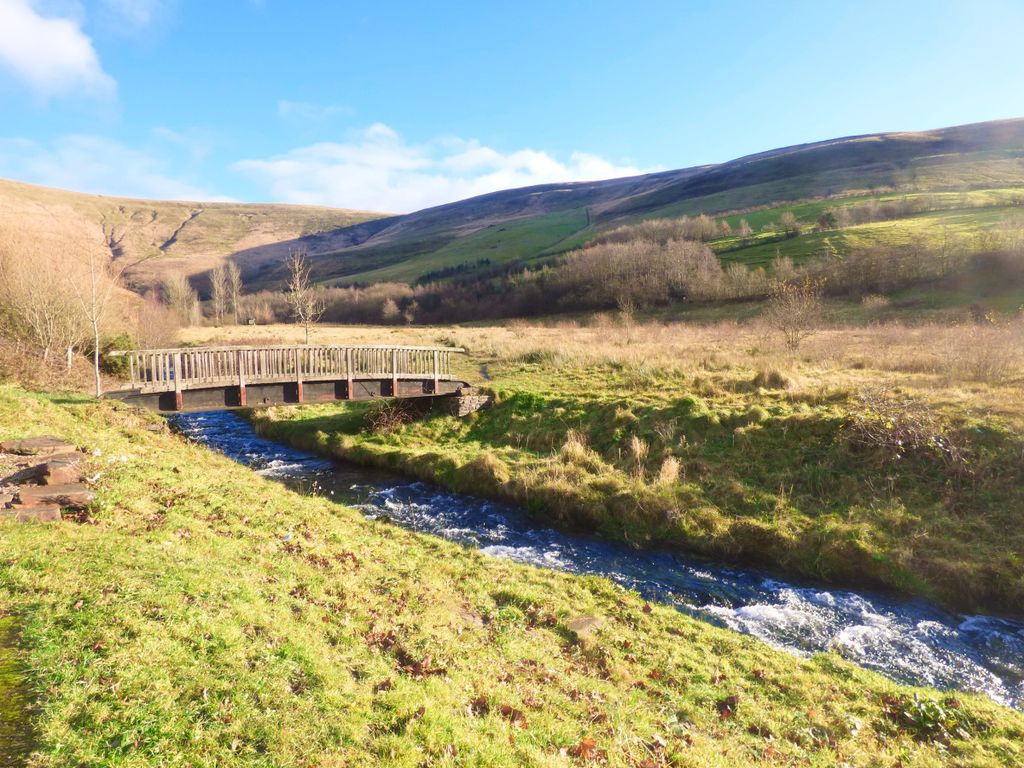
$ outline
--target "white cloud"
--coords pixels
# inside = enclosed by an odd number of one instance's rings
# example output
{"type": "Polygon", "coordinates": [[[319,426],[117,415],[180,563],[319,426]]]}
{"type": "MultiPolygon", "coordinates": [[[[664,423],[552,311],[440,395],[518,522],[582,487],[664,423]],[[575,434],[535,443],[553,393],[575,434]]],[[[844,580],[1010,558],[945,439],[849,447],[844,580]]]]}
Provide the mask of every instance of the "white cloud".
{"type": "Polygon", "coordinates": [[[406,143],[391,127],[376,123],[344,143],[320,143],[298,148],[267,159],[250,159],[237,162],[233,168],[267,185],[273,198],[286,202],[329,205],[392,212],[407,212],[495,191],[538,184],[603,179],[644,173],[640,168],[617,165],[592,154],[575,152],[564,162],[543,151],[524,149],[505,154],[472,140],[449,138],[418,145],[406,143]]]}
{"type": "Polygon", "coordinates": [[[103,70],[91,39],[82,31],[80,21],[69,17],[43,17],[28,0],[0,0],[0,65],[9,70],[39,95],[44,97],[82,91],[92,94],[110,94],[115,88],[115,81],[103,70]]]}
{"type": "Polygon", "coordinates": [[[85,135],[68,135],[55,140],[50,147],[28,139],[0,139],[0,177],[11,178],[33,183],[90,193],[130,197],[209,201],[223,198],[212,195],[209,191],[168,174],[165,169],[170,164],[155,152],[131,148],[104,137],[85,135]]]}

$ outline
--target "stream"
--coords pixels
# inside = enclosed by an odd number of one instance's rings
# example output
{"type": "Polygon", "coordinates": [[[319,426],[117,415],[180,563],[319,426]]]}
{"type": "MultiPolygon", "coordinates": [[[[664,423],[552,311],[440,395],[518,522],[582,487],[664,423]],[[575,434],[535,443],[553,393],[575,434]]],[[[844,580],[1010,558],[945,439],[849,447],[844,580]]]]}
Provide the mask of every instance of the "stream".
{"type": "Polygon", "coordinates": [[[297,490],[327,495],[337,502],[356,507],[369,518],[384,519],[417,531],[437,535],[494,556],[562,571],[603,576],[652,600],[671,605],[696,618],[759,638],[773,646],[802,656],[833,649],[848,659],[899,682],[983,693],[1004,704],[1024,710],[1024,622],[980,615],[954,615],[925,600],[874,592],[834,588],[780,577],[764,571],[729,566],[677,552],[633,549],[623,544],[542,526],[517,507],[450,492],[433,485],[309,454],[259,436],[248,422],[231,411],[172,415],[171,424],[185,436],[297,490]]]}

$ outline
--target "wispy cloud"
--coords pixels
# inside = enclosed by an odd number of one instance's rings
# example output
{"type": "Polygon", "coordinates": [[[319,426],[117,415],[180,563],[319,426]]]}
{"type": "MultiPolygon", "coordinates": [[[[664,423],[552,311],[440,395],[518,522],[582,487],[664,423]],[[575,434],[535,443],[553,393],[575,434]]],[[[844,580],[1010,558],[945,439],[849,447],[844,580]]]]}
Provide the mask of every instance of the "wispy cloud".
{"type": "Polygon", "coordinates": [[[544,151],[525,149],[504,153],[472,140],[448,138],[412,145],[387,125],[374,124],[343,143],[326,142],[303,146],[270,158],[242,160],[234,165],[234,169],[265,185],[274,198],[286,202],[329,205],[392,212],[406,212],[504,189],[546,183],[604,179],[646,172],[630,165],[619,165],[592,154],[577,151],[563,161],[544,151]]]}
{"type": "Polygon", "coordinates": [[[277,106],[278,115],[285,120],[306,123],[321,123],[329,119],[340,116],[350,115],[353,111],[350,107],[334,104],[324,105],[301,101],[285,100],[279,100],[277,106]]]}
{"type": "Polygon", "coordinates": [[[98,0],[95,13],[96,22],[106,35],[130,38],[151,43],[163,34],[176,13],[180,0],[98,0]]]}
{"type": "Polygon", "coordinates": [[[103,9],[108,14],[119,19],[133,27],[142,28],[150,26],[155,20],[158,14],[166,4],[166,0],[102,0],[103,9]]]}
{"type": "Polygon", "coordinates": [[[44,98],[71,93],[85,92],[91,95],[109,95],[115,91],[115,82],[103,69],[91,39],[83,32],[80,20],[66,16],[44,16],[27,0],[0,0],[0,66],[8,70],[30,87],[35,94],[44,98]]]}
{"type": "Polygon", "coordinates": [[[167,170],[176,165],[156,147],[140,149],[130,147],[104,137],[89,135],[66,135],[47,145],[25,138],[0,139],[0,176],[44,185],[85,192],[130,197],[210,201],[224,198],[211,194],[207,189],[182,179],[167,170]]]}

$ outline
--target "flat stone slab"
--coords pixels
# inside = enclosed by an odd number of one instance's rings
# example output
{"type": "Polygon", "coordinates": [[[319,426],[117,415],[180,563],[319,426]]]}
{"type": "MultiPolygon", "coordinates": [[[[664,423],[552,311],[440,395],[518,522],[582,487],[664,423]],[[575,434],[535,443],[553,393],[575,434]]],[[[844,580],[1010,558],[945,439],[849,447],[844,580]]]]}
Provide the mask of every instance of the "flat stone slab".
{"type": "Polygon", "coordinates": [[[17,455],[32,456],[45,456],[68,453],[76,451],[76,447],[55,436],[39,436],[30,438],[0,442],[0,451],[17,455]]]}
{"type": "Polygon", "coordinates": [[[78,452],[65,454],[55,455],[39,466],[39,474],[37,475],[39,482],[45,485],[62,485],[80,483],[82,479],[81,464],[86,458],[84,454],[78,452]]]}
{"type": "Polygon", "coordinates": [[[0,510],[0,520],[13,520],[18,523],[38,523],[57,522],[62,520],[61,507],[54,505],[29,507],[0,510]]]}
{"type": "Polygon", "coordinates": [[[63,508],[85,509],[95,500],[96,493],[80,483],[58,485],[21,487],[19,491],[19,505],[23,507],[37,507],[54,505],[63,508]]]}
{"type": "Polygon", "coordinates": [[[76,465],[60,464],[53,464],[52,462],[45,465],[40,478],[40,482],[44,485],[49,486],[64,485],[80,483],[82,480],[82,473],[76,465]]]}
{"type": "Polygon", "coordinates": [[[0,479],[0,483],[8,485],[18,485],[28,483],[38,483],[52,485],[77,483],[82,481],[80,466],[87,456],[80,452],[74,451],[45,456],[32,457],[35,462],[42,458],[43,462],[26,465],[18,464],[21,468],[7,477],[0,479]]]}

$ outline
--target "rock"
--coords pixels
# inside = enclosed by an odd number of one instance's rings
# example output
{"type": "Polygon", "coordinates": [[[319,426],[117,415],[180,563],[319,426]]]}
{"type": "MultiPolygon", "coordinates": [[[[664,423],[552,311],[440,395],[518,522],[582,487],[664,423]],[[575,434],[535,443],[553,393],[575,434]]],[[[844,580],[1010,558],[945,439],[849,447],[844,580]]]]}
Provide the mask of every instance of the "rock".
{"type": "Polygon", "coordinates": [[[62,516],[61,507],[54,505],[47,505],[4,511],[9,515],[13,514],[13,519],[19,523],[30,523],[34,522],[38,523],[55,522],[62,520],[62,516]]]}
{"type": "Polygon", "coordinates": [[[41,484],[49,486],[75,484],[81,482],[82,476],[80,471],[77,466],[73,465],[47,463],[44,467],[44,471],[40,479],[41,484]]]}
{"type": "Polygon", "coordinates": [[[80,483],[60,485],[23,487],[19,491],[19,505],[23,507],[37,507],[55,505],[65,508],[85,509],[95,500],[95,492],[80,483]]]}
{"type": "Polygon", "coordinates": [[[82,453],[60,454],[51,458],[41,466],[41,472],[38,480],[45,485],[61,485],[79,483],[82,479],[80,464],[86,457],[82,453]]]}
{"type": "Polygon", "coordinates": [[[565,625],[568,630],[580,640],[592,637],[597,628],[601,625],[601,619],[594,616],[583,615],[571,618],[566,621],[565,625]]]}
{"type": "Polygon", "coordinates": [[[38,436],[30,438],[0,442],[0,451],[17,455],[34,456],[46,456],[74,452],[76,447],[54,436],[38,436]]]}
{"type": "Polygon", "coordinates": [[[15,496],[15,488],[0,488],[0,510],[12,502],[15,496]]]}

